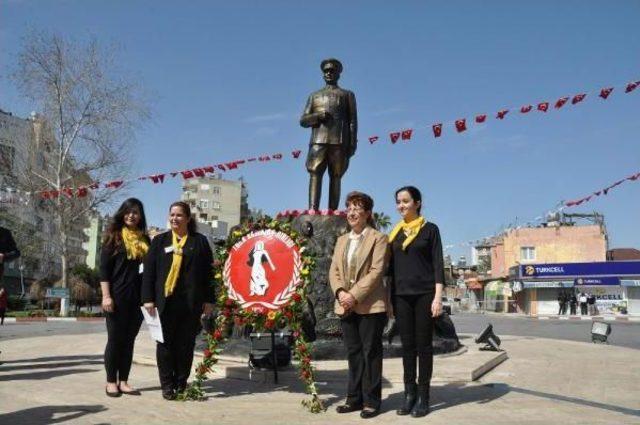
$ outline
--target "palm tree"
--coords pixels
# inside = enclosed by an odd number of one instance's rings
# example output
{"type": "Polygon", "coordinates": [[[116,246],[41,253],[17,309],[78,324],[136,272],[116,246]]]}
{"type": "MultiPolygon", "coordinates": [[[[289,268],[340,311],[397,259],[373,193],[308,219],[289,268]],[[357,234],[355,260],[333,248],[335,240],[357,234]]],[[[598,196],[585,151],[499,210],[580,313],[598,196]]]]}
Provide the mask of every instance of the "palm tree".
{"type": "Polygon", "coordinates": [[[391,221],[390,217],[382,212],[379,213],[377,212],[373,214],[373,219],[375,226],[379,231],[384,232],[391,226],[391,221]]]}

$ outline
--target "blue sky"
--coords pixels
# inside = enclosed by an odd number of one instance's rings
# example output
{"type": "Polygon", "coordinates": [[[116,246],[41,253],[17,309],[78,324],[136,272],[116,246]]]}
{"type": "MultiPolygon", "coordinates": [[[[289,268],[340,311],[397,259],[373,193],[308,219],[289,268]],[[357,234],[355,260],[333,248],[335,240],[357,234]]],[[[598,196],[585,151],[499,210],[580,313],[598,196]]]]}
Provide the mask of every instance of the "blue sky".
{"type": "MultiPolygon", "coordinates": [[[[0,1],[0,107],[25,117],[32,110],[5,77],[20,48],[22,36],[31,28],[54,31],[81,41],[93,35],[102,42],[118,46],[123,67],[142,83],[152,98],[153,119],[138,135],[136,143],[136,175],[176,170],[261,154],[302,149],[305,156],[309,133],[297,124],[308,94],[323,85],[318,62],[333,55],[346,66],[340,84],[356,93],[359,110],[359,148],[343,181],[343,193],[355,189],[371,193],[378,209],[396,218],[393,195],[396,188],[411,183],[423,190],[427,218],[440,226],[445,244],[455,244],[493,234],[511,223],[527,221],[553,208],[561,200],[581,197],[640,170],[640,89],[629,95],[620,90],[628,81],[640,79],[640,2],[636,1],[486,1],[425,1],[221,2],[199,1],[0,1]],[[513,110],[503,122],[492,118],[497,110],[595,90],[613,84],[617,88],[606,103],[593,94],[583,103],[557,111],[522,115],[513,110]],[[467,117],[468,121],[478,113],[489,113],[488,123],[459,135],[448,126],[436,143],[429,130],[432,123],[467,117]],[[416,128],[410,143],[389,144],[388,132],[410,127],[416,128]],[[381,138],[373,147],[366,140],[372,134],[381,138]]],[[[226,175],[230,178],[245,177],[250,191],[250,205],[272,214],[284,209],[306,208],[308,179],[303,160],[254,165],[226,175]]],[[[640,246],[640,182],[627,182],[600,198],[569,212],[604,212],[612,247],[640,246]]],[[[132,186],[128,193],[144,200],[151,223],[163,224],[168,204],[180,196],[180,181],[175,179],[161,186],[142,183],[132,186]]],[[[468,248],[456,247],[448,251],[455,256],[468,253],[468,248]]]]}

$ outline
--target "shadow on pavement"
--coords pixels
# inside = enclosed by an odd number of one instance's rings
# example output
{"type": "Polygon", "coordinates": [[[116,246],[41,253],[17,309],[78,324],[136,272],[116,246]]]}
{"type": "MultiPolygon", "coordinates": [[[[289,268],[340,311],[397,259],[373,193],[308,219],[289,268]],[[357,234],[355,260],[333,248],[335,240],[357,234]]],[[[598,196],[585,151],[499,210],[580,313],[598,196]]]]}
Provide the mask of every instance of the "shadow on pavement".
{"type": "MultiPolygon", "coordinates": [[[[45,380],[73,374],[83,373],[96,372],[96,369],[68,369],[66,370],[59,370],[51,371],[35,372],[7,375],[0,375],[0,382],[20,380],[45,380]]],[[[2,370],[0,367],[0,373],[2,370]]]]}
{"type": "MultiPolygon", "coordinates": [[[[443,385],[431,386],[430,395],[430,405],[431,411],[441,410],[453,407],[461,404],[476,403],[482,404],[487,403],[503,396],[510,391],[510,386],[494,386],[490,387],[485,385],[469,385],[463,382],[454,382],[443,385]]],[[[400,407],[404,399],[404,391],[390,395],[384,400],[382,406],[382,412],[392,411],[400,407]]]]}
{"type": "Polygon", "coordinates": [[[78,361],[101,360],[104,358],[102,354],[95,355],[79,355],[59,356],[41,357],[29,359],[25,359],[9,360],[4,361],[5,364],[22,363],[52,362],[73,361],[78,361]]]}
{"type": "Polygon", "coordinates": [[[5,424],[17,425],[24,424],[34,425],[47,424],[57,424],[73,420],[86,415],[98,413],[108,409],[102,405],[81,405],[69,406],[59,405],[57,406],[41,406],[4,414],[0,414],[0,423],[5,424]]]}
{"type": "Polygon", "coordinates": [[[567,396],[526,389],[525,388],[511,387],[505,384],[496,384],[494,387],[504,386],[509,388],[509,391],[544,398],[576,404],[582,406],[597,408],[623,414],[640,417],[640,410],[617,406],[595,401],[587,400],[580,398],[567,396]]]}
{"type": "Polygon", "coordinates": [[[92,365],[102,365],[104,361],[94,360],[86,360],[82,361],[71,361],[63,363],[43,363],[20,365],[8,366],[4,366],[0,367],[0,372],[6,372],[11,371],[22,370],[45,369],[43,368],[51,369],[69,367],[92,365]]]}

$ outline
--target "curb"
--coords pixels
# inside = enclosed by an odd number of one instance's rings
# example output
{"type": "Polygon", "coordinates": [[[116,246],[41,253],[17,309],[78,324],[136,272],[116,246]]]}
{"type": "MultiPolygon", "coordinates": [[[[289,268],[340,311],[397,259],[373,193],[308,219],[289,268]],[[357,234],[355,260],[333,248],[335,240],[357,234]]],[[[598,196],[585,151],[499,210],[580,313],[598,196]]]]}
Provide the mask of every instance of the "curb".
{"type": "Polygon", "coordinates": [[[581,321],[588,321],[625,322],[640,322],[640,317],[636,316],[572,316],[566,316],[550,315],[548,316],[528,316],[532,319],[537,320],[558,320],[581,321]]]}
{"type": "Polygon", "coordinates": [[[105,320],[104,317],[5,317],[5,323],[20,323],[43,322],[102,322],[105,320]]]}

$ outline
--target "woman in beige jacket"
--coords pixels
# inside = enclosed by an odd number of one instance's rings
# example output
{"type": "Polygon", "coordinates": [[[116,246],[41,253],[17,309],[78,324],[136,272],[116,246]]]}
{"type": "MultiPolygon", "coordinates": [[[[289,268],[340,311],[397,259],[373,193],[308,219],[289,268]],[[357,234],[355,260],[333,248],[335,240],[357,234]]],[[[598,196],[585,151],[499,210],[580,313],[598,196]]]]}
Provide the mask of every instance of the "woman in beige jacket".
{"type": "Polygon", "coordinates": [[[351,231],[337,239],[329,274],[330,283],[335,297],[335,312],[340,316],[344,342],[347,350],[349,373],[346,403],[337,407],[337,413],[346,413],[361,410],[360,416],[365,419],[377,416],[380,411],[383,350],[382,337],[386,316],[386,290],[382,282],[388,260],[388,237],[373,228],[372,212],[373,200],[366,194],[359,192],[350,192],[346,198],[347,219],[351,231]]]}

